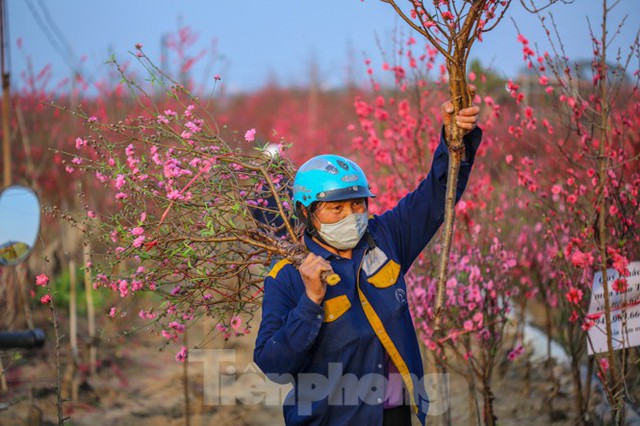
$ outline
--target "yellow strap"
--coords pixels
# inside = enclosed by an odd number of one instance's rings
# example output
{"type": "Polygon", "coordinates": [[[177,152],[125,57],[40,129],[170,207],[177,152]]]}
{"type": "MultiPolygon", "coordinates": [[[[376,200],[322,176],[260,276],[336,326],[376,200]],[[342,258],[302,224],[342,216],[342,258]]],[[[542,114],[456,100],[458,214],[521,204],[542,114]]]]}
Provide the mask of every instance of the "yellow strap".
{"type": "Polygon", "coordinates": [[[287,259],[282,259],[274,265],[270,272],[269,272],[268,276],[274,279],[276,279],[277,275],[282,268],[286,265],[292,263],[287,259]]]}
{"type": "Polygon", "coordinates": [[[418,408],[415,402],[414,393],[414,387],[408,367],[391,339],[385,329],[380,319],[375,311],[360,288],[359,279],[358,280],[358,292],[363,309],[366,316],[375,333],[378,337],[400,373],[409,391],[411,402],[415,412],[418,413],[418,408]]]}

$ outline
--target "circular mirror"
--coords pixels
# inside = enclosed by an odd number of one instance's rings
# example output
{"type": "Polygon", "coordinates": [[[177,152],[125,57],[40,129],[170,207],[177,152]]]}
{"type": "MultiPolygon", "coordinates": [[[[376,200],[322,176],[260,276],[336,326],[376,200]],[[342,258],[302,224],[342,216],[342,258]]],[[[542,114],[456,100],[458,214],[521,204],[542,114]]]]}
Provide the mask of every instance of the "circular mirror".
{"type": "Polygon", "coordinates": [[[37,196],[34,191],[29,188],[15,185],[4,189],[0,194],[0,265],[7,266],[19,264],[27,258],[35,245],[39,230],[40,222],[40,204],[37,196]]]}

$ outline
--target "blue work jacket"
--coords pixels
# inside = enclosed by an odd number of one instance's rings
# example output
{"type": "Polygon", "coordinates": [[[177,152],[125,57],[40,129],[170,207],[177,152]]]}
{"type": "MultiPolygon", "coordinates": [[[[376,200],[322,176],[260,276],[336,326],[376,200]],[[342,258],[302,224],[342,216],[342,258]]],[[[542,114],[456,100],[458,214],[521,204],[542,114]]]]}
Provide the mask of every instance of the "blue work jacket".
{"type": "MultiPolygon", "coordinates": [[[[254,361],[269,378],[279,383],[293,382],[293,388],[284,401],[284,416],[287,425],[382,425],[388,358],[393,361],[411,398],[412,410],[424,425],[429,404],[424,385],[422,360],[414,326],[408,307],[404,275],[443,222],[448,161],[448,151],[442,137],[434,155],[430,172],[417,188],[400,200],[397,206],[381,215],[370,218],[366,235],[353,250],[351,259],[343,258],[329,252],[305,234],[304,241],[309,251],[328,260],[341,279],[336,285],[328,286],[323,302],[319,305],[308,299],[300,273],[286,259],[276,263],[265,280],[261,322],[254,353],[254,361]]],[[[456,202],[465,189],[482,132],[477,128],[465,137],[467,155],[460,168],[456,202]]]]}

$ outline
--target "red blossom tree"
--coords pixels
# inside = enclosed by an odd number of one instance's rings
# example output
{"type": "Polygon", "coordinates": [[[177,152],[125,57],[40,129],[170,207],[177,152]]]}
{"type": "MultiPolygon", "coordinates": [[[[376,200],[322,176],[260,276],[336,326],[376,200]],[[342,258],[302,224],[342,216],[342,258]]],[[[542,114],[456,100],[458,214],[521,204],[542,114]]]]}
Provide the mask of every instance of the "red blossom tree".
{"type": "MultiPolygon", "coordinates": [[[[404,8],[394,0],[381,0],[392,6],[397,14],[411,27],[421,35],[444,57],[448,75],[450,99],[453,105],[454,118],[459,111],[472,105],[472,97],[467,80],[467,62],[472,47],[476,40],[482,41],[483,34],[491,30],[499,23],[510,4],[511,0],[481,0],[467,1],[443,0],[432,2],[413,0],[408,2],[408,6],[404,8]]],[[[447,271],[453,231],[455,195],[460,164],[465,154],[465,148],[463,142],[464,130],[456,125],[454,119],[445,128],[449,158],[443,242],[443,247],[438,268],[438,289],[435,301],[436,315],[434,319],[434,330],[440,330],[443,313],[444,286],[447,278],[447,271]]]]}

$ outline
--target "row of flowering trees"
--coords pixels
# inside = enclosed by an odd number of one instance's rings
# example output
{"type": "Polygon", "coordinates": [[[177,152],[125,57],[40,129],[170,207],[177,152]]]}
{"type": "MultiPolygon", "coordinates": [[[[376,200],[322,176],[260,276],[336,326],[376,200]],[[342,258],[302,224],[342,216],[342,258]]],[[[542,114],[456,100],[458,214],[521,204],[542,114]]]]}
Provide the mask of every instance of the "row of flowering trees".
{"type": "MultiPolygon", "coordinates": [[[[145,57],[140,45],[133,54],[148,68],[156,89],[141,86],[127,65],[114,65],[125,85],[100,85],[101,97],[83,100],[80,90],[47,106],[42,102],[55,95],[44,88],[47,72],[29,77],[26,89],[15,98],[21,146],[16,152],[16,176],[27,176],[47,207],[44,243],[54,247],[61,217],[86,235],[77,239],[92,243],[93,257],[89,260],[74,249],[65,249],[83,265],[94,289],[112,291],[113,302],[103,308],[112,317],[124,315],[135,299],[139,319],[153,324],[167,343],[176,342],[198,318],[211,317],[224,338],[250,333],[261,298],[261,279],[273,257],[299,255],[286,222],[262,220],[275,216],[293,217],[287,187],[297,163],[313,154],[335,151],[351,142],[347,151],[368,173],[379,196],[371,207],[375,213],[390,208],[425,175],[440,137],[439,109],[446,96],[447,73],[438,51],[409,37],[382,71],[393,74],[394,87],[383,85],[368,61],[371,88],[353,93],[309,93],[269,88],[254,95],[225,102],[218,99],[196,99],[183,77],[193,63],[187,56],[179,78],[172,79],[145,57]],[[279,146],[281,157],[266,153],[267,139],[279,146]],[[162,303],[139,297],[143,292],[154,294],[162,303]]],[[[585,423],[591,409],[590,389],[580,372],[585,364],[596,370],[605,387],[616,420],[623,422],[625,393],[638,352],[609,350],[606,355],[586,358],[587,332],[599,319],[587,313],[594,270],[616,268],[622,278],[606,284],[612,292],[626,291],[625,268],[639,248],[637,196],[640,185],[638,170],[638,71],[608,64],[606,40],[594,38],[593,80],[579,79],[570,62],[556,63],[557,53],[536,52],[523,35],[519,37],[526,63],[535,73],[545,103],[525,94],[521,81],[507,81],[508,93],[490,90],[492,77],[474,69],[465,76],[479,88],[474,103],[482,105],[481,125],[485,134],[465,196],[457,206],[457,229],[453,241],[451,274],[445,285],[445,323],[441,336],[432,330],[437,281],[432,272],[441,246],[438,241],[423,254],[409,276],[413,317],[427,352],[443,366],[465,375],[484,403],[474,416],[492,424],[495,419],[493,379],[495,367],[505,359],[516,360],[524,351],[520,333],[506,333],[510,319],[525,314],[528,304],[540,303],[548,309],[548,334],[562,342],[572,361],[576,418],[585,423]]],[[[48,267],[52,276],[67,264],[48,267]]],[[[181,347],[176,358],[184,361],[186,352],[181,347]]],[[[183,30],[182,44],[192,40],[183,30]]],[[[48,292],[42,303],[53,303],[48,292]]],[[[41,276],[38,284],[52,285],[41,276]]],[[[79,77],[75,87],[87,84],[79,77]]]]}
{"type": "MultiPolygon", "coordinates": [[[[114,64],[111,76],[90,86],[79,74],[72,85],[67,81],[51,87],[51,69],[24,71],[22,88],[13,99],[14,181],[34,188],[40,195],[44,212],[39,250],[30,258],[31,277],[40,276],[31,292],[32,300],[53,307],[69,300],[69,330],[60,333],[69,337],[72,351],[62,351],[62,364],[70,367],[74,383],[63,382],[58,385],[62,397],[77,401],[80,372],[95,371],[106,348],[95,328],[126,334],[144,324],[167,344],[181,341],[192,324],[202,317],[213,318],[213,333],[226,339],[250,333],[256,322],[251,319],[261,300],[261,278],[273,254],[296,256],[290,244],[278,240],[285,226],[272,228],[258,219],[281,212],[264,201],[274,193],[283,193],[282,208],[290,214],[286,190],[293,168],[291,161],[264,155],[268,138],[294,158],[304,157],[314,147],[310,144],[290,148],[285,139],[309,138],[326,147],[342,144],[335,136],[352,113],[348,93],[307,92],[269,86],[251,96],[226,97],[218,75],[214,79],[218,96],[199,103],[193,95],[205,96],[188,79],[182,84],[148,62],[143,63],[152,69],[155,87],[139,87],[138,82],[144,79],[134,65],[147,60],[140,44],[129,60],[114,64]],[[214,235],[247,222],[255,223],[254,234],[237,249],[238,235],[227,235],[225,241],[214,241],[214,235]],[[87,312],[88,321],[79,320],[78,305],[97,306],[98,318],[87,312]],[[256,128],[237,133],[239,116],[256,128]],[[84,275],[85,288],[76,279],[84,275]],[[265,117],[264,110],[279,112],[265,117]],[[260,246],[270,241],[270,251],[260,246]],[[96,90],[98,97],[84,94],[96,90]],[[183,230],[187,240],[175,230],[183,230]],[[91,296],[99,291],[104,297],[91,296]]],[[[19,292],[9,289],[0,296],[12,315],[4,318],[6,328],[20,327],[19,292]]],[[[185,51],[194,40],[184,27],[174,39],[185,63],[178,66],[179,76],[187,76],[194,58],[185,51]]],[[[185,360],[184,348],[177,350],[176,360],[185,360]]]]}
{"type": "MultiPolygon", "coordinates": [[[[560,315],[551,315],[556,327],[571,356],[576,396],[576,411],[587,413],[589,389],[580,382],[579,366],[588,346],[596,344],[584,336],[595,324],[607,336],[606,352],[591,359],[597,361],[595,369],[605,388],[615,422],[624,423],[628,384],[635,371],[629,368],[629,354],[633,358],[634,349],[616,350],[613,322],[622,318],[624,328],[627,324],[624,316],[628,307],[614,307],[611,302],[612,294],[624,295],[631,290],[628,285],[629,265],[640,252],[640,217],[637,206],[637,196],[640,189],[640,159],[638,155],[637,112],[640,107],[638,88],[639,69],[629,66],[638,60],[638,35],[611,60],[609,45],[612,39],[607,26],[607,4],[605,0],[599,36],[592,32],[593,60],[582,69],[557,54],[536,52],[524,37],[520,38],[525,60],[538,77],[539,83],[552,100],[554,108],[550,111],[534,111],[530,105],[525,108],[523,139],[529,136],[541,124],[544,130],[535,132],[540,141],[552,149],[550,158],[524,158],[516,168],[520,185],[526,189],[532,199],[532,206],[543,214],[544,237],[543,246],[551,261],[542,266],[552,283],[547,289],[546,298],[559,308],[560,315]],[[604,308],[598,312],[588,312],[595,272],[601,273],[604,308]],[[551,176],[558,168],[567,171],[561,176],[551,176]],[[550,112],[555,115],[558,128],[553,128],[550,112]],[[610,268],[618,274],[611,280],[610,268]]],[[[513,86],[513,95],[517,96],[518,88],[513,86]]]]}
{"type": "MultiPolygon", "coordinates": [[[[505,82],[511,100],[499,103],[494,99],[501,93],[482,93],[488,77],[471,72],[467,77],[481,88],[475,102],[483,105],[484,115],[481,122],[485,135],[466,195],[457,207],[458,224],[452,251],[453,272],[446,285],[447,324],[445,338],[433,333],[435,282],[433,275],[438,242],[411,271],[414,319],[427,349],[436,353],[442,362],[481,384],[485,422],[493,423],[491,380],[494,367],[505,357],[513,360],[524,352],[518,333],[508,339],[504,332],[508,318],[526,310],[527,304],[541,304],[547,311],[546,330],[563,344],[571,360],[576,417],[579,422],[589,422],[592,371],[603,383],[615,423],[624,423],[625,401],[633,400],[634,366],[638,358],[636,349],[615,351],[612,342],[611,320],[625,313],[606,304],[603,312],[588,313],[594,274],[598,270],[606,277],[608,268],[616,269],[620,278],[604,283],[604,295],[626,293],[629,261],[639,252],[637,195],[639,189],[638,122],[638,70],[628,66],[637,63],[638,39],[629,42],[625,56],[618,56],[616,63],[607,62],[606,10],[600,39],[593,35],[594,57],[586,69],[579,69],[558,52],[536,52],[523,34],[518,37],[529,73],[522,82],[505,82]],[[606,353],[587,358],[588,331],[598,323],[609,339],[606,353]],[[586,380],[581,372],[585,364],[589,368],[586,380]],[[530,83],[532,73],[536,81],[532,92],[530,83]]],[[[410,37],[398,50],[393,66],[383,64],[383,72],[392,72],[397,84],[395,90],[386,90],[373,80],[372,94],[355,102],[359,127],[352,146],[373,153],[373,158],[361,160],[373,171],[380,210],[389,208],[427,172],[430,158],[438,142],[437,110],[445,98],[438,88],[446,79],[444,67],[437,68],[436,50],[428,46],[423,48],[410,37]]]]}
{"type": "MultiPolygon", "coordinates": [[[[506,168],[492,169],[504,152],[509,152],[509,146],[498,146],[493,132],[500,110],[487,93],[484,99],[478,94],[474,102],[484,104],[480,125],[484,131],[484,138],[476,157],[474,169],[464,197],[457,205],[457,226],[452,248],[452,270],[445,287],[445,319],[443,336],[435,332],[433,321],[435,314],[434,304],[437,296],[437,281],[433,272],[441,246],[439,242],[425,252],[411,271],[408,281],[411,292],[413,318],[425,345],[425,352],[436,354],[435,359],[468,379],[474,389],[477,383],[484,400],[482,412],[487,422],[494,422],[493,393],[491,385],[494,367],[501,360],[502,352],[513,343],[504,341],[504,331],[517,288],[511,285],[517,260],[514,248],[508,248],[509,223],[504,222],[511,201],[505,192],[499,193],[495,188],[502,185],[501,178],[495,179],[497,172],[504,172],[506,168]]],[[[383,72],[394,72],[398,88],[390,91],[375,83],[374,70],[369,71],[374,81],[372,95],[358,98],[355,103],[359,127],[352,143],[356,149],[363,148],[374,156],[360,159],[371,170],[375,189],[380,195],[376,200],[376,208],[383,211],[393,206],[425,176],[429,169],[432,156],[440,140],[442,130],[438,118],[441,104],[447,99],[442,87],[446,82],[446,69],[438,64],[437,52],[428,46],[423,47],[411,37],[398,49],[394,67],[383,64],[383,72]]],[[[482,92],[486,76],[472,73],[468,77],[482,92]]],[[[522,350],[518,347],[511,353],[513,358],[522,350]]],[[[480,411],[471,418],[481,418],[480,411]]]]}

